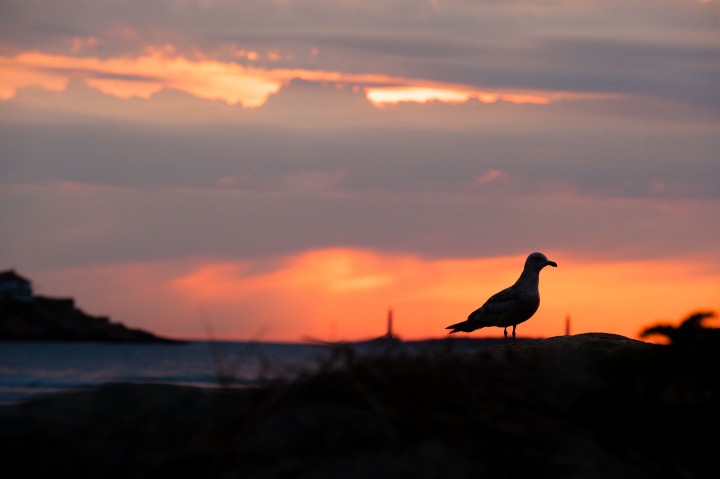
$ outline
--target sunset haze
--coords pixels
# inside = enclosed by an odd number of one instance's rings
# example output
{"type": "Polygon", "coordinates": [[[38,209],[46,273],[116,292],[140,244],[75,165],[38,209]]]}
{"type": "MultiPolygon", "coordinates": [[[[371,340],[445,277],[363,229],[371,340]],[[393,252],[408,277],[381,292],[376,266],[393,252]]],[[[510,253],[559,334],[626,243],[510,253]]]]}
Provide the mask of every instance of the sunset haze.
{"type": "MultiPolygon", "coordinates": [[[[565,334],[568,317],[571,333],[606,332],[638,338],[645,327],[661,322],[675,323],[696,310],[720,310],[720,7],[716,1],[492,1],[158,0],[116,2],[0,0],[0,269],[11,269],[32,280],[36,294],[74,298],[82,310],[169,337],[295,341],[364,339],[385,334],[387,311],[393,310],[395,333],[405,340],[448,336],[444,326],[462,321],[491,295],[516,281],[528,254],[538,250],[559,265],[540,274],[541,305],[534,317],[517,327],[518,336],[547,337],[565,334]]],[[[502,329],[488,328],[469,333],[470,337],[502,336],[502,329]]]]}

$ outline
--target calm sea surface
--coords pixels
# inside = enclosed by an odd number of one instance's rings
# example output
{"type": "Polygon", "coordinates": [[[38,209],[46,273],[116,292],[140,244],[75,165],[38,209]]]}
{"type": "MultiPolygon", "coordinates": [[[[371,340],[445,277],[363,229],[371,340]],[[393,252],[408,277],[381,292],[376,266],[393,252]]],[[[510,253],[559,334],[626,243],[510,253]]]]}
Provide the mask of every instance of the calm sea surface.
{"type": "Polygon", "coordinates": [[[15,403],[41,395],[88,388],[109,382],[154,382],[213,387],[218,387],[220,378],[225,378],[233,386],[254,385],[265,379],[291,378],[301,372],[313,369],[327,352],[323,347],[310,344],[222,342],[190,342],[182,344],[130,344],[23,342],[0,341],[0,405],[15,403]]]}
{"type": "MultiPolygon", "coordinates": [[[[150,383],[164,383],[205,387],[217,387],[221,384],[237,387],[257,385],[266,380],[294,378],[299,374],[317,369],[332,352],[326,346],[310,343],[295,343],[195,341],[179,344],[133,344],[0,341],[0,405],[14,404],[35,397],[68,391],[92,388],[104,383],[117,382],[150,383]]],[[[420,343],[354,343],[352,347],[356,354],[385,354],[389,352],[414,353],[426,353],[432,350],[445,350],[451,343],[453,352],[473,352],[489,343],[453,340],[449,343],[440,342],[420,343]]]]}

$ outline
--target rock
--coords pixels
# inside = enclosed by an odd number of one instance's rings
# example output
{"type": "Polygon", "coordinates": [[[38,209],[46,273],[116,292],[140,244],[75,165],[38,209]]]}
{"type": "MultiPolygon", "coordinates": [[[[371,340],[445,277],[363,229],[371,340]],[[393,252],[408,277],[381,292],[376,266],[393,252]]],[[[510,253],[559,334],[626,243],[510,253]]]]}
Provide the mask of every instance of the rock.
{"type": "Polygon", "coordinates": [[[515,343],[511,343],[496,345],[483,350],[482,354],[493,354],[500,357],[504,355],[522,355],[526,357],[530,355],[548,357],[560,355],[566,358],[570,355],[607,355],[639,353],[658,349],[659,345],[629,338],[615,334],[596,332],[573,335],[559,336],[541,339],[525,339],[519,340],[515,343]]]}
{"type": "Polygon", "coordinates": [[[36,296],[28,301],[19,301],[5,298],[0,300],[0,340],[55,341],[93,341],[116,342],[178,342],[140,329],[131,329],[120,323],[112,323],[108,317],[89,315],[76,307],[73,298],[55,298],[36,296]]]}

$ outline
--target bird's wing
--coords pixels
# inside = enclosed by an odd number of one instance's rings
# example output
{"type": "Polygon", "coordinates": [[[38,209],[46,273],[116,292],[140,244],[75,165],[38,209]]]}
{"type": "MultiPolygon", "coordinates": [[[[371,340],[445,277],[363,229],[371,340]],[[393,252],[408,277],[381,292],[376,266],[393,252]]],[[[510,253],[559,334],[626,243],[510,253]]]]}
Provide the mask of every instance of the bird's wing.
{"type": "Polygon", "coordinates": [[[517,290],[513,287],[509,287],[491,296],[486,302],[483,307],[490,309],[506,309],[516,303],[519,297],[517,290]]]}
{"type": "Polygon", "coordinates": [[[493,295],[478,309],[469,315],[468,319],[474,321],[481,321],[485,319],[495,318],[499,319],[506,313],[513,310],[517,306],[519,298],[516,290],[512,287],[509,287],[493,295]]]}

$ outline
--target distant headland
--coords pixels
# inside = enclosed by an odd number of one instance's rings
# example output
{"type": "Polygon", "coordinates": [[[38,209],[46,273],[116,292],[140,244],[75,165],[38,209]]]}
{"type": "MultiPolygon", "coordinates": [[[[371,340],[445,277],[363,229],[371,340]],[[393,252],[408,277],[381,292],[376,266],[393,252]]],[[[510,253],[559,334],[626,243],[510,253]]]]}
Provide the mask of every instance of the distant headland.
{"type": "Polygon", "coordinates": [[[97,341],[102,342],[163,343],[178,343],[182,341],[161,337],[147,331],[129,328],[120,323],[111,322],[109,317],[88,315],[76,306],[74,298],[57,298],[35,295],[30,280],[20,275],[13,269],[0,271],[0,340],[51,341],[97,341]]]}

